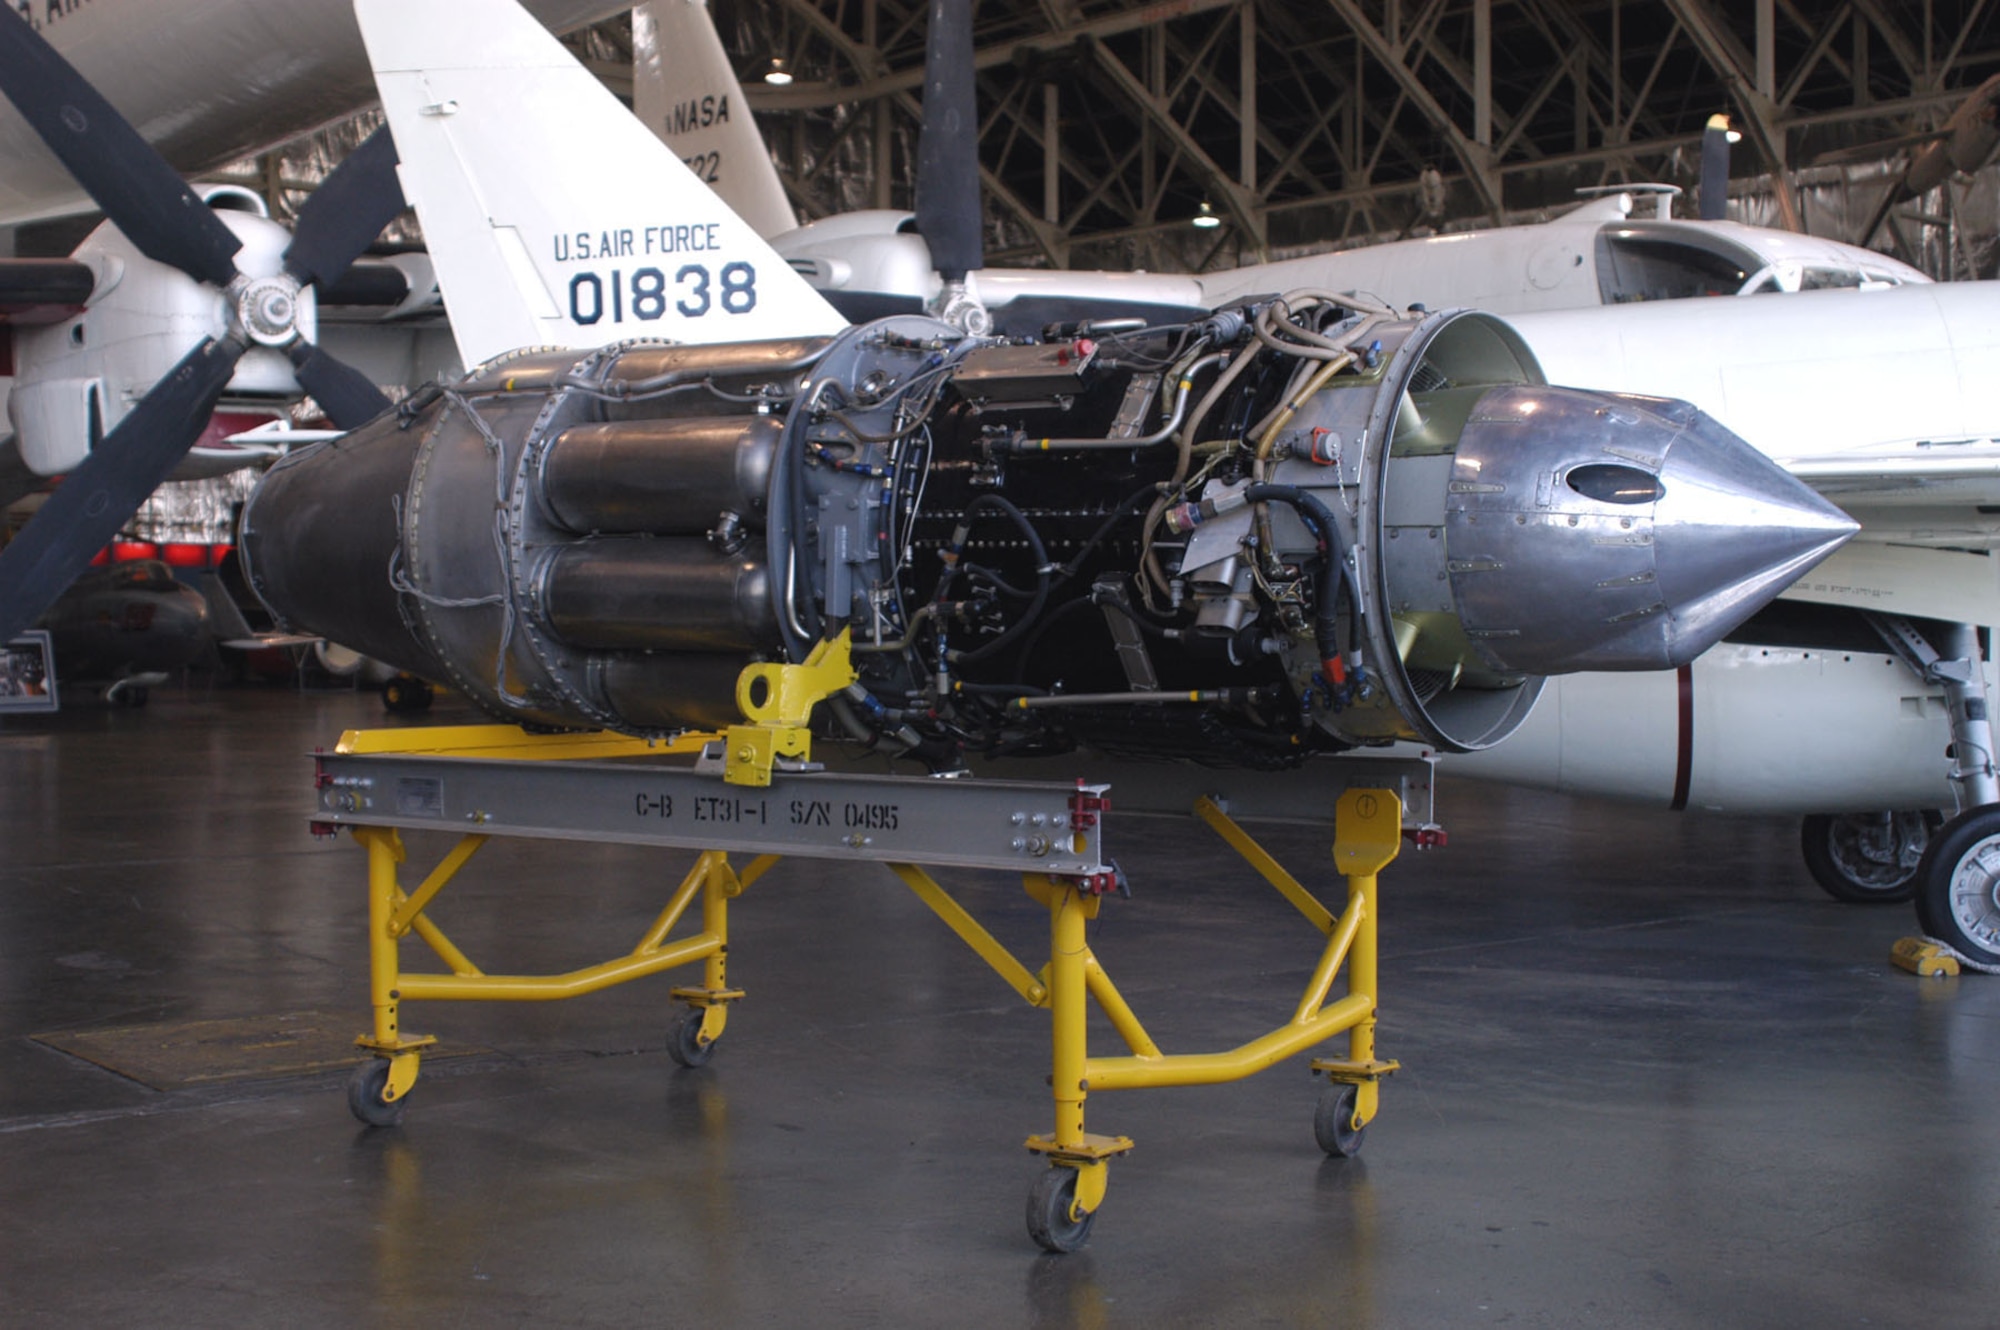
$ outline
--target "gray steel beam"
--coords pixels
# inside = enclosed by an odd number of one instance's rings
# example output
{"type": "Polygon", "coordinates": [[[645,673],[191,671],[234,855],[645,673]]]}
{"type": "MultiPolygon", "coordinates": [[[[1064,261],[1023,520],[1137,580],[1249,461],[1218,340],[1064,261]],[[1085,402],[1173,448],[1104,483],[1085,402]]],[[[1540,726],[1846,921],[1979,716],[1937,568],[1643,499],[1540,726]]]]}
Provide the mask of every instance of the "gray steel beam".
{"type": "Polygon", "coordinates": [[[1920,92],[1934,90],[1925,87],[1926,72],[1921,54],[1900,27],[1877,0],[1853,0],[1854,8],[1866,17],[1898,63],[1903,67],[1912,88],[1920,92]]]}
{"type": "MultiPolygon", "coordinates": [[[[1816,34],[1804,57],[1798,62],[1790,78],[1775,100],[1780,111],[1788,110],[1819,63],[1832,54],[1832,45],[1842,29],[1848,25],[1853,11],[1852,4],[1843,4],[1823,25],[1816,34]]],[[[1787,5],[1788,12],[1796,15],[1796,10],[1787,5]]]]}
{"type": "Polygon", "coordinates": [[[1354,0],[1326,0],[1330,8],[1344,20],[1373,57],[1390,73],[1410,100],[1450,144],[1487,211],[1499,222],[1504,214],[1499,183],[1490,151],[1467,138],[1403,59],[1402,55],[1364,14],[1354,0]]]}
{"type": "Polygon", "coordinates": [[[1804,228],[1798,204],[1787,177],[1785,138],[1774,100],[1759,90],[1750,52],[1745,50],[1733,32],[1717,21],[1701,0],[1664,0],[1709,64],[1721,78],[1743,116],[1746,133],[1762,157],[1771,176],[1773,195],[1785,228],[1800,233],[1804,228]]]}
{"type": "MultiPolygon", "coordinates": [[[[1175,95],[1190,82],[1196,83],[1205,96],[1238,120],[1240,126],[1248,124],[1254,133],[1256,144],[1274,157],[1283,155],[1283,145],[1256,122],[1253,94],[1250,118],[1246,121],[1243,107],[1235,96],[1208,67],[1207,56],[1219,34],[1214,34],[1197,50],[1191,53],[1184,47],[1176,46],[1174,53],[1184,58],[1185,68],[1174,89],[1175,95]]],[[[1324,188],[1324,183],[1315,175],[1305,173],[1313,188],[1324,188]]],[[[1262,193],[1253,182],[1245,187],[1261,197],[1262,193]]],[[[1165,101],[1173,101],[1170,95],[1165,101]]]]}
{"type": "Polygon", "coordinates": [[[1254,249],[1261,251],[1265,243],[1263,222],[1255,201],[1212,159],[1177,120],[1163,101],[1155,97],[1109,48],[1094,40],[1087,46],[1095,62],[1121,94],[1176,146],[1181,156],[1193,165],[1193,172],[1214,197],[1220,199],[1254,249]]]}
{"type": "MultiPolygon", "coordinates": [[[[794,85],[788,88],[748,87],[744,91],[754,111],[815,110],[916,89],[922,85],[923,73],[920,65],[892,71],[875,72],[861,54],[862,48],[809,0],[778,0],[788,11],[804,19],[814,31],[835,47],[855,70],[859,81],[851,84],[794,85]]],[[[1087,39],[1099,39],[1238,4],[1241,0],[1164,0],[1018,40],[986,47],[975,52],[975,68],[983,71],[1015,62],[1018,53],[1061,51],[1087,39]]]]}

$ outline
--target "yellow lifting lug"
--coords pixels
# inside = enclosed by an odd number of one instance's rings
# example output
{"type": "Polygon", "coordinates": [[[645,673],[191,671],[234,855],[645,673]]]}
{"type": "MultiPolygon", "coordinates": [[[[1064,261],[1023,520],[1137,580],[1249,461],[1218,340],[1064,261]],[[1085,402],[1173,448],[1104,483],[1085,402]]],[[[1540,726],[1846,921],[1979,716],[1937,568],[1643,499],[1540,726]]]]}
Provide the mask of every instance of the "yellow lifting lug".
{"type": "Polygon", "coordinates": [[[747,723],[730,726],[725,733],[725,781],[730,784],[761,787],[770,785],[772,771],[779,758],[810,759],[810,716],[815,704],[849,687],[858,677],[850,662],[850,633],[844,629],[837,637],[818,644],[802,664],[757,663],[746,667],[737,680],[736,701],[747,723]]]}
{"type": "Polygon", "coordinates": [[[1333,853],[1339,871],[1349,877],[1369,877],[1376,874],[1396,857],[1401,843],[1401,801],[1394,792],[1383,789],[1350,789],[1341,795],[1336,807],[1336,834],[1333,853]]]}
{"type": "Polygon", "coordinates": [[[1961,967],[1956,957],[1937,944],[1918,937],[1904,937],[1892,945],[1891,959],[1895,965],[1917,976],[1944,978],[1961,974],[1961,967]]]}

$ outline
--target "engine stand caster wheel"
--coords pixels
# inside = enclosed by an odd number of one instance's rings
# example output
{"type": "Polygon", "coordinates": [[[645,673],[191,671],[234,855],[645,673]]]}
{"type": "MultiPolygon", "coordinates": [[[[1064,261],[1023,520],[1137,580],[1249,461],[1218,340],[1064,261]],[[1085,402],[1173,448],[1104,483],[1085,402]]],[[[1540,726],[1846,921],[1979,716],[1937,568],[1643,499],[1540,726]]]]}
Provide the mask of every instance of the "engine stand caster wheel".
{"type": "Polygon", "coordinates": [[[1806,816],[1801,823],[1801,852],[1807,869],[1816,882],[1833,898],[1848,903],[1893,903],[1911,899],[1918,887],[1918,866],[1929,841],[1943,823],[1936,811],[1906,811],[1886,813],[1806,816]]]}
{"type": "Polygon", "coordinates": [[[388,1083],[390,1064],[386,1059],[377,1058],[356,1068],[347,1085],[348,1106],[358,1120],[370,1127],[392,1127],[400,1125],[403,1119],[408,1095],[393,1102],[384,1102],[383,1095],[388,1083]]]}
{"type": "Polygon", "coordinates": [[[700,1038],[704,1014],[700,1008],[689,1010],[677,1023],[671,1034],[667,1050],[671,1058],[680,1066],[686,1068],[698,1068],[708,1063],[714,1053],[717,1041],[702,1042],[700,1038]]]}
{"type": "Polygon", "coordinates": [[[1354,1127],[1353,1120],[1357,1098],[1357,1087],[1351,1084],[1331,1083],[1323,1090],[1316,1107],[1313,1124],[1315,1139],[1326,1154],[1338,1158],[1349,1158],[1358,1154],[1364,1141],[1366,1126],[1354,1127]]]}
{"type": "Polygon", "coordinates": [[[1982,805],[1964,811],[1943,824],[1930,840],[1917,871],[1915,905],[1918,922],[1926,934],[1946,943],[1969,960],[1988,965],[2000,964],[2000,805],[1982,805]]]}
{"type": "Polygon", "coordinates": [[[1058,1165],[1047,1168],[1033,1185],[1028,1199],[1026,1216],[1029,1235],[1045,1251],[1056,1254],[1072,1254],[1086,1244],[1097,1215],[1095,1211],[1083,1214],[1079,1219],[1070,1217],[1078,1183],[1078,1169],[1058,1165]]]}

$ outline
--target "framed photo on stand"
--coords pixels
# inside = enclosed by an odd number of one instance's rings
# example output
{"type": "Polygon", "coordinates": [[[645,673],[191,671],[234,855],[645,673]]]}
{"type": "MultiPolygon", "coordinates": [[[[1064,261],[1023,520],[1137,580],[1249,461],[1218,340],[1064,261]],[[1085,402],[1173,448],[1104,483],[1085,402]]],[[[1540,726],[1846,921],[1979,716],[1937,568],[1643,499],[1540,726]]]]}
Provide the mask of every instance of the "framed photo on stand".
{"type": "Polygon", "coordinates": [[[58,711],[57,682],[50,633],[37,629],[24,632],[0,646],[0,714],[58,711]]]}

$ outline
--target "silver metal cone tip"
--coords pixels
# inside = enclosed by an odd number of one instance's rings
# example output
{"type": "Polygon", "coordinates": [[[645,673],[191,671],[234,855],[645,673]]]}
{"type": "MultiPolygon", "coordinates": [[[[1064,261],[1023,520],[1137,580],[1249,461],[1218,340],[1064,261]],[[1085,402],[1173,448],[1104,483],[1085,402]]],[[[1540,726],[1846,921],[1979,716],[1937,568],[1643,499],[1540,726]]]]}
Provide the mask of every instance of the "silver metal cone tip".
{"type": "Polygon", "coordinates": [[[1711,418],[1699,412],[1670,449],[1660,478],[1664,492],[1654,516],[1662,598],[1673,610],[1658,643],[1668,666],[1686,664],[1760,609],[1855,534],[1860,524],[1711,418]]]}
{"type": "Polygon", "coordinates": [[[1530,674],[1673,668],[1699,655],[1851,536],[1858,525],[1725,428],[1685,402],[1545,387],[1495,388],[1471,412],[1454,465],[1446,528],[1451,584],[1468,637],[1494,668],[1530,674]]]}

